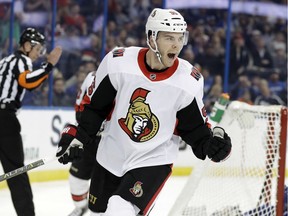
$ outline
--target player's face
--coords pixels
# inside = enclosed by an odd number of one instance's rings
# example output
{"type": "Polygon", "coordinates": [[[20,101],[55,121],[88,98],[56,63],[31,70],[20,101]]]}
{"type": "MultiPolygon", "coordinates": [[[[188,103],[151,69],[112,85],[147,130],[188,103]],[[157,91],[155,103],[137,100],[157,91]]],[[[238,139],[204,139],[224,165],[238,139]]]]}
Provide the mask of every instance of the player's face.
{"type": "Polygon", "coordinates": [[[44,51],[42,50],[46,49],[40,44],[37,44],[33,46],[31,44],[31,49],[29,53],[29,57],[31,58],[32,62],[36,60],[41,56],[42,56],[44,51]]]}
{"type": "Polygon", "coordinates": [[[158,48],[160,52],[162,57],[161,60],[164,66],[169,67],[171,67],[178,56],[184,45],[184,34],[182,33],[161,32],[160,32],[159,31],[157,38],[157,42],[158,48]]]}

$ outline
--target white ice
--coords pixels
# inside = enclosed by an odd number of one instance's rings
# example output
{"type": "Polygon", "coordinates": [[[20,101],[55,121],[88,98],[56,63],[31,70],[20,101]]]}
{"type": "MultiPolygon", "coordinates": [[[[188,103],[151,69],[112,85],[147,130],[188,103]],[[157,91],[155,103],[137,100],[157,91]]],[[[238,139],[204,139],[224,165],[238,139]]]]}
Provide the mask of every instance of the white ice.
{"type": "MultiPolygon", "coordinates": [[[[32,183],[32,189],[33,191],[36,216],[67,216],[74,208],[74,206],[70,196],[69,186],[68,181],[55,181],[40,183],[32,183]]],[[[172,176],[166,183],[162,191],[159,196],[153,209],[149,216],[167,216],[178,195],[179,195],[185,184],[187,180],[187,177],[176,177],[172,176]]],[[[13,207],[11,199],[9,189],[0,189],[0,216],[17,216],[13,207]]],[[[89,216],[90,214],[86,212],[85,216],[89,216]]],[[[288,179],[286,179],[286,186],[288,183],[288,179]]]]}
{"type": "MultiPolygon", "coordinates": [[[[67,216],[74,208],[71,198],[70,194],[68,181],[50,181],[52,182],[36,183],[32,183],[32,188],[33,192],[36,216],[67,216]]],[[[175,200],[181,191],[188,177],[171,177],[166,183],[162,191],[159,196],[153,209],[149,216],[167,216],[169,211],[175,200]]],[[[0,216],[16,216],[16,214],[11,201],[10,193],[8,189],[2,189],[0,192],[0,216]]],[[[85,216],[89,216],[90,214],[86,212],[85,216]]]]}

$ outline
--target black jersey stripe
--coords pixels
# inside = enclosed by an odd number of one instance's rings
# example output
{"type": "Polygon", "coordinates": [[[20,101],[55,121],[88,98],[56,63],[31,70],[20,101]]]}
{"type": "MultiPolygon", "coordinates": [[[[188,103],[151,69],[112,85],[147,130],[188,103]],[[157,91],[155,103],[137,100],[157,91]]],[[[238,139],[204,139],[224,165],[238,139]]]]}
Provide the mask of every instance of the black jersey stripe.
{"type": "MultiPolygon", "coordinates": [[[[20,98],[24,90],[23,88],[18,86],[17,81],[19,74],[18,64],[19,64],[20,55],[14,54],[9,56],[4,59],[3,60],[0,65],[1,70],[0,95],[0,103],[6,103],[9,101],[11,101],[16,104],[21,104],[21,98],[20,98]]],[[[24,63],[25,67],[29,68],[28,67],[26,61],[24,63]]]]}
{"type": "Polygon", "coordinates": [[[15,53],[10,55],[6,57],[0,61],[0,103],[5,103],[10,102],[16,105],[16,109],[21,107],[21,102],[25,93],[25,89],[33,90],[37,87],[47,78],[49,73],[54,66],[50,63],[43,64],[38,70],[33,71],[32,66],[32,61],[20,51],[16,51],[15,53]],[[26,74],[29,72],[29,75],[26,74]]]}
{"type": "Polygon", "coordinates": [[[14,55],[10,58],[6,58],[1,66],[2,75],[1,79],[2,78],[0,85],[0,94],[1,102],[3,102],[5,98],[6,99],[10,99],[11,95],[12,88],[11,87],[13,84],[15,79],[13,76],[13,70],[11,67],[11,65],[16,65],[17,61],[17,60],[14,55]]]}

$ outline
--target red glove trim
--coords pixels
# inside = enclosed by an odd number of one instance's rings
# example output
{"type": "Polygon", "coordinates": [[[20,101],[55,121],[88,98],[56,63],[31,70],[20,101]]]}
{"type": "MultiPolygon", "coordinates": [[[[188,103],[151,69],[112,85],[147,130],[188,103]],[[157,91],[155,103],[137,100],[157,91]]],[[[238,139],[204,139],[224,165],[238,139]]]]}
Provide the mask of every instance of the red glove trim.
{"type": "Polygon", "coordinates": [[[69,126],[67,126],[63,129],[62,134],[68,134],[74,136],[72,137],[76,137],[77,130],[75,126],[67,125],[69,126]]]}

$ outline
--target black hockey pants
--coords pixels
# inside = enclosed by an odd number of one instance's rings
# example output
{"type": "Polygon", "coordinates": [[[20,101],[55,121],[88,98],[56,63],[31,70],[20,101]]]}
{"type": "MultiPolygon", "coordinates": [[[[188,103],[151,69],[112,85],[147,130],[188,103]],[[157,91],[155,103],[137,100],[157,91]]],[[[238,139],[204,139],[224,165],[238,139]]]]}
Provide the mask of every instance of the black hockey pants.
{"type": "MultiPolygon", "coordinates": [[[[0,161],[2,165],[3,169],[5,173],[16,169],[20,167],[24,166],[24,153],[21,135],[20,135],[21,127],[14,111],[0,109],[0,161]]],[[[34,210],[33,197],[31,188],[29,180],[27,173],[22,174],[7,180],[7,183],[11,193],[13,204],[18,216],[35,216],[34,210]]]]}

